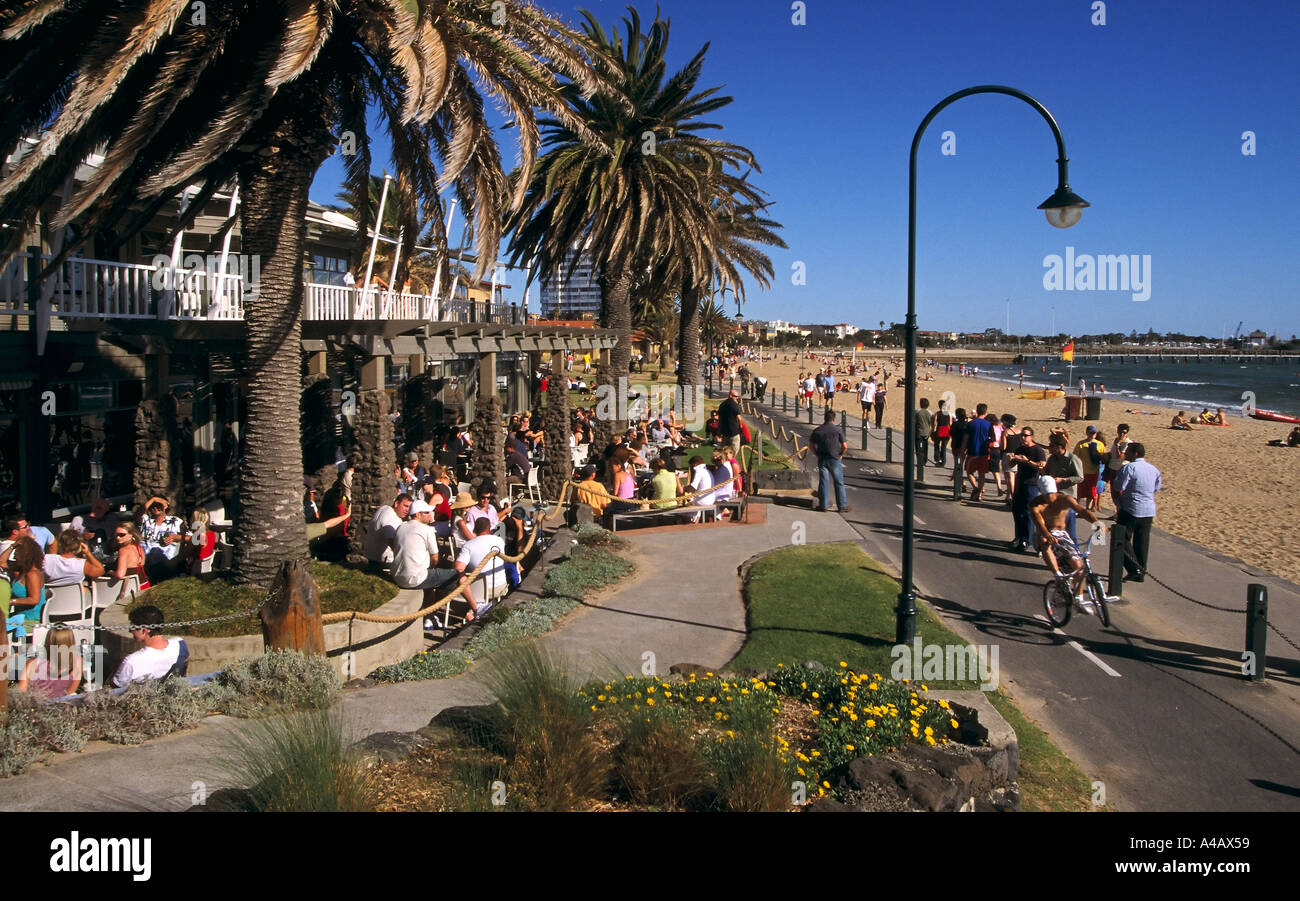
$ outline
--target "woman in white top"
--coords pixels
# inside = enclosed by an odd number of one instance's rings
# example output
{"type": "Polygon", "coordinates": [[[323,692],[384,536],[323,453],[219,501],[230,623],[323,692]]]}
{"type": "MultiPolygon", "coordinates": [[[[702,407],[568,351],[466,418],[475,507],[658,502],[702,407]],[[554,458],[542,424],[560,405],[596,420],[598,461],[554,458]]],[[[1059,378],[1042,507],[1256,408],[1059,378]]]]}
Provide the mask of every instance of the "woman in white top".
{"type": "MultiPolygon", "coordinates": [[[[713,479],[701,457],[697,455],[691,457],[688,464],[692,474],[690,488],[691,493],[705,489],[712,489],[713,479]]],[[[691,501],[691,506],[711,506],[716,501],[713,491],[707,490],[691,501]]],[[[696,513],[692,518],[692,522],[698,522],[700,514],[696,513]]]]}
{"type": "Polygon", "coordinates": [[[46,586],[55,587],[78,584],[87,578],[99,578],[105,574],[104,566],[91,552],[84,540],[83,534],[72,529],[67,529],[60,533],[57,540],[57,553],[45,555],[42,565],[46,578],[46,586]]]}

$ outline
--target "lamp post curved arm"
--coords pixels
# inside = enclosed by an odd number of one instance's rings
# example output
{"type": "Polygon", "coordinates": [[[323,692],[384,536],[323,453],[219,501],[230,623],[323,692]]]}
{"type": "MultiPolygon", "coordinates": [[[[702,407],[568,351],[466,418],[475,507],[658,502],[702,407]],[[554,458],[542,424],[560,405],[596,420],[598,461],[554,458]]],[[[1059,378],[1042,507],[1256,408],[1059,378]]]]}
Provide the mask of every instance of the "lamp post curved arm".
{"type": "Polygon", "coordinates": [[[1068,158],[1062,133],[1055,119],[1042,103],[1027,93],[1011,87],[996,85],[983,85],[963,89],[944,98],[929,111],[920,124],[912,141],[909,166],[908,302],[905,330],[904,491],[902,576],[896,616],[896,643],[910,643],[915,636],[916,605],[913,584],[914,505],[917,443],[914,410],[916,403],[916,334],[917,326],[915,306],[916,182],[918,151],[924,132],[938,113],[959,99],[976,94],[1002,94],[1020,99],[1038,111],[1051,129],[1057,145],[1058,183],[1056,190],[1039,208],[1047,210],[1049,221],[1058,227],[1068,227],[1076,222],[1079,210],[1089,204],[1071,192],[1068,181],[1068,158]]]}

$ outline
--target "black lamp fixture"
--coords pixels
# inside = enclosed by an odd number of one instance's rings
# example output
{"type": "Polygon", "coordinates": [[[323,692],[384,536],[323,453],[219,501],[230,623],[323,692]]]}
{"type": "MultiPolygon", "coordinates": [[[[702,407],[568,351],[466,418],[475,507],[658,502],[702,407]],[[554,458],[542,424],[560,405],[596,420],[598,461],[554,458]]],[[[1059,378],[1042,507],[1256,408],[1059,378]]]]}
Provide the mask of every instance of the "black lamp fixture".
{"type": "Polygon", "coordinates": [[[1037,110],[1051,128],[1057,146],[1058,184],[1053,194],[1037,208],[1044,210],[1048,223],[1057,228],[1070,228],[1080,220],[1083,209],[1091,205],[1069,189],[1068,159],[1062,134],[1054,118],[1040,101],[1017,89],[994,84],[968,88],[949,95],[932,108],[918,127],[911,146],[909,182],[908,306],[905,327],[905,371],[903,538],[901,583],[896,612],[896,643],[909,644],[915,636],[916,607],[913,580],[916,441],[913,413],[916,403],[916,340],[917,322],[915,308],[916,190],[917,159],[921,140],[926,129],[939,112],[958,99],[975,94],[995,93],[1014,97],[1025,102],[1037,110]]]}

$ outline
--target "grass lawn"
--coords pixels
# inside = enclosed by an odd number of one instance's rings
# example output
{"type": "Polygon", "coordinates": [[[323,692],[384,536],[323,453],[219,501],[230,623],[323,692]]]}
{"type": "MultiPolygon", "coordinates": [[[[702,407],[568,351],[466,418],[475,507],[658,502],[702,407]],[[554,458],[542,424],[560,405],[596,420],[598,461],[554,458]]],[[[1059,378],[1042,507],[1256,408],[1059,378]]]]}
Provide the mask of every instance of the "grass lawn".
{"type": "MultiPolygon", "coordinates": [[[[853,543],[783,548],[753,563],[746,582],[748,639],[728,668],[751,667],[764,670],[814,659],[831,666],[843,659],[854,669],[888,676],[895,660],[892,654],[898,583],[853,543]]],[[[1018,734],[1020,750],[1019,780],[1024,810],[1092,810],[1090,780],[1000,691],[986,694],[1018,734]]],[[[916,632],[923,644],[966,645],[923,604],[919,608],[916,632]]],[[[925,681],[930,689],[978,690],[977,681],[925,681]]]]}
{"type": "MultiPolygon", "coordinates": [[[[167,622],[180,622],[247,611],[261,603],[264,593],[255,589],[233,585],[222,577],[207,581],[191,577],[182,577],[163,582],[139,594],[129,609],[147,605],[157,606],[162,610],[167,622]]],[[[351,611],[369,612],[392,599],[398,591],[395,585],[380,578],[339,565],[313,560],[308,567],[320,590],[320,601],[323,613],[351,611]]],[[[256,615],[215,623],[172,629],[168,633],[197,637],[228,637],[261,633],[261,618],[256,615]]]]}

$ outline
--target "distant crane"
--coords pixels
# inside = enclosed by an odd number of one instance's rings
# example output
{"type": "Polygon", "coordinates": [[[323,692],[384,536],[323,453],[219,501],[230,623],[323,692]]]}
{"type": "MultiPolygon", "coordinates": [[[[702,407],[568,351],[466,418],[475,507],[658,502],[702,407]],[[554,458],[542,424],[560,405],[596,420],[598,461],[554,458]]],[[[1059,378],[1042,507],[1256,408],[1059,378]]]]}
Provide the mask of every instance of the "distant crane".
{"type": "Polygon", "coordinates": [[[1239,337],[1245,320],[1239,322],[1235,331],[1233,340],[1236,347],[1240,350],[1240,344],[1239,337]]]}

